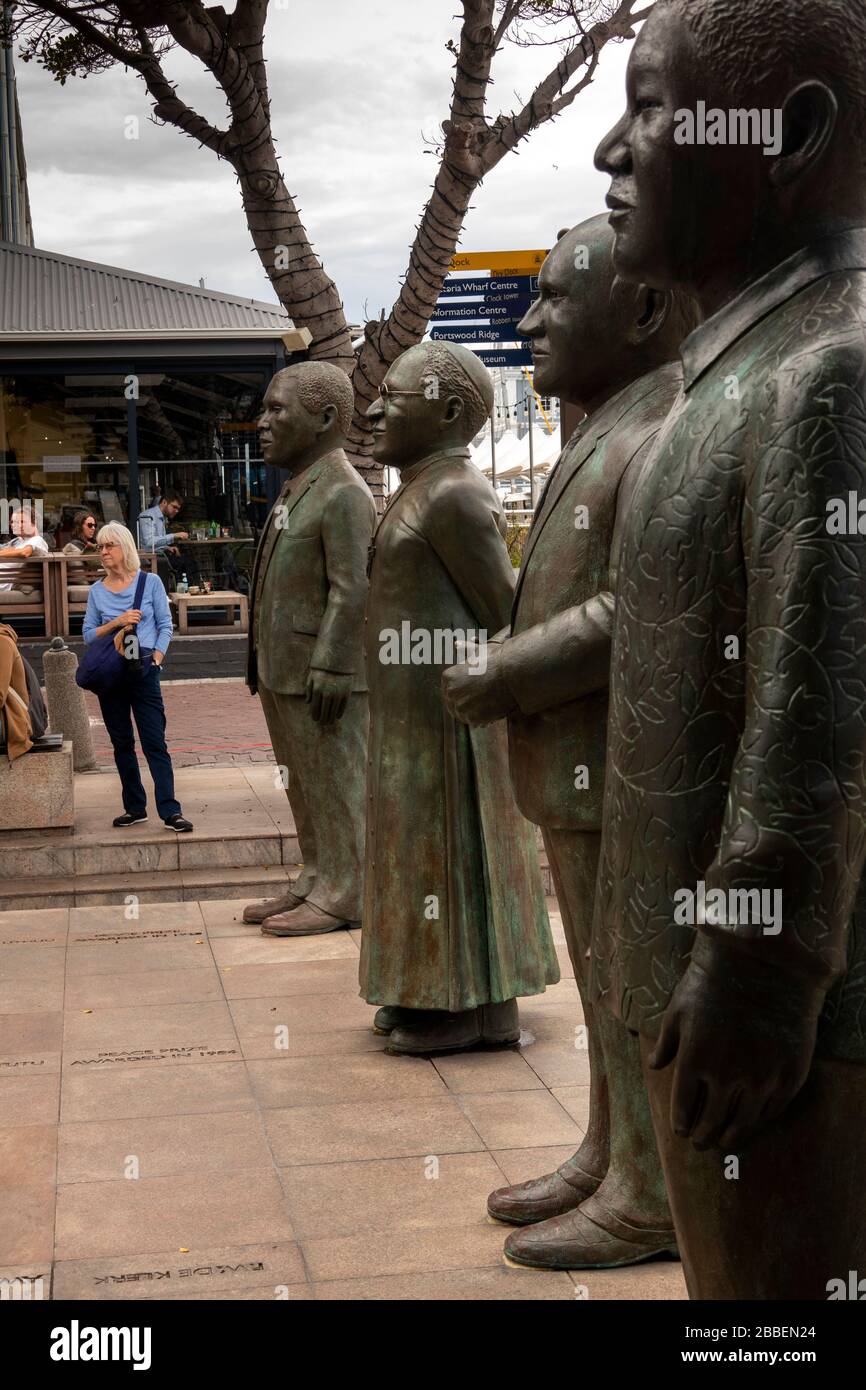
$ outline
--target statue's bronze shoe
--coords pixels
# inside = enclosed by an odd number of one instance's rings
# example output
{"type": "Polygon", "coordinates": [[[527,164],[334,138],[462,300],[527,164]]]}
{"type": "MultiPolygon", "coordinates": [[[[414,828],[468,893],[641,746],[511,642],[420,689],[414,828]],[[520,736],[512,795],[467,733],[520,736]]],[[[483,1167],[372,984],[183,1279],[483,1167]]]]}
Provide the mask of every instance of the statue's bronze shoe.
{"type": "Polygon", "coordinates": [[[503,1250],[508,1259],[521,1265],[541,1269],[568,1270],[628,1266],[661,1256],[678,1258],[675,1233],[671,1229],[639,1226],[607,1210],[590,1196],[580,1208],[511,1233],[506,1240],[503,1250]]]}
{"type": "Polygon", "coordinates": [[[261,926],[262,935],[282,937],[301,936],[327,933],[338,929],[351,927],[359,924],[330,914],[318,907],[307,899],[291,910],[268,917],[261,926]]]}
{"type": "Polygon", "coordinates": [[[519,1020],[516,1000],[512,999],[503,1003],[489,1004],[459,1013],[441,1013],[427,1016],[427,1021],[413,1026],[400,1026],[391,1033],[387,1051],[394,1053],[412,1055],[426,1055],[465,1050],[480,1046],[494,1046],[514,1043],[519,1040],[519,1020]]]}
{"type": "Polygon", "coordinates": [[[374,1017],[373,1030],[378,1034],[387,1035],[397,1028],[404,1026],[416,1026],[433,1016],[432,1011],[413,1009],[402,1006],[392,1005],[384,1005],[378,1009],[374,1017]]]}
{"type": "Polygon", "coordinates": [[[290,890],[280,896],[260,903],[250,904],[244,908],[242,920],[245,924],[260,925],[269,917],[292,910],[300,905],[303,900],[290,890]]]}
{"type": "Polygon", "coordinates": [[[490,1194],[487,1205],[489,1214],[497,1220],[519,1226],[534,1224],[562,1215],[579,1207],[598,1187],[601,1180],[582,1170],[573,1157],[554,1172],[522,1183],[499,1189],[490,1194]]]}

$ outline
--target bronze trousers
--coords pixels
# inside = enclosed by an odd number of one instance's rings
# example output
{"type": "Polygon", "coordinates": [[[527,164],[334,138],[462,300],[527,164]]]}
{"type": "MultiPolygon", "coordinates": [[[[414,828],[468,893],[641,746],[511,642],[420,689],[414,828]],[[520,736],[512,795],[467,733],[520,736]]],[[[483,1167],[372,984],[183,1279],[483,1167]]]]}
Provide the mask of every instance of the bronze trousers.
{"type": "Polygon", "coordinates": [[[360,921],[363,896],[363,881],[368,714],[367,693],[351,693],[342,719],[327,727],[312,721],[310,706],[302,696],[278,694],[262,686],[258,687],[278,767],[284,769],[287,795],[294,819],[304,868],[293,890],[327,913],[351,921],[360,921]]]}
{"type": "Polygon", "coordinates": [[[595,885],[601,842],[601,832],[546,828],[543,833],[569,951],[584,1012],[590,1065],[590,1113],[586,1134],[578,1155],[579,1167],[595,1176],[607,1175],[592,1204],[600,1209],[603,1205],[636,1226],[657,1229],[672,1226],[642,1071],[639,1042],[604,1006],[591,1002],[588,984],[595,885]]]}
{"type": "MultiPolygon", "coordinates": [[[[698,1152],[690,1141],[677,1138],[670,1128],[670,1098],[675,1066],[646,1074],[654,1122],[689,1295],[698,1300],[828,1300],[831,1280],[855,1283],[866,1274],[866,1069],[862,1063],[818,1058],[804,1087],[786,1111],[737,1156],[713,1149],[698,1152]]],[[[644,1061],[655,1045],[651,1039],[641,1039],[644,1061]]]]}

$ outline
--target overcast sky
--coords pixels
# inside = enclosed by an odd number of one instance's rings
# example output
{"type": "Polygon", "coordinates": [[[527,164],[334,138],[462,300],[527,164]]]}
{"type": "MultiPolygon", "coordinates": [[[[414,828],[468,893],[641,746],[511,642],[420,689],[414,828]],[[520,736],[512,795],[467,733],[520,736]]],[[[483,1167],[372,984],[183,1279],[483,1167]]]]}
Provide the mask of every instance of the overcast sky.
{"type": "MultiPolygon", "coordinates": [[[[435,156],[422,152],[448,111],[453,60],[444,43],[458,35],[454,0],[271,0],[266,39],[274,132],[288,188],[297,197],[310,238],[342,295],[351,321],[358,322],[393,302],[419,215],[436,170],[435,156]]],[[[16,64],[35,237],[38,247],[190,283],[204,277],[208,288],[269,300],[275,297],[250,243],[233,171],[171,126],[159,127],[149,120],[150,104],[142,81],[121,69],[59,86],[34,64],[16,64]],[[125,139],[129,116],[139,117],[139,139],[125,139]]],[[[594,82],[555,123],[542,128],[503,160],[480,189],[465,224],[462,246],[466,251],[549,247],[557,230],[603,210],[607,180],[592,169],[593,149],[622,111],[628,44],[609,44],[594,82]]],[[[489,112],[514,109],[530,95],[533,85],[556,61],[556,48],[519,49],[507,44],[495,61],[489,112]]],[[[223,125],[224,104],[209,75],[184,54],[173,53],[165,65],[185,101],[223,125]]]]}

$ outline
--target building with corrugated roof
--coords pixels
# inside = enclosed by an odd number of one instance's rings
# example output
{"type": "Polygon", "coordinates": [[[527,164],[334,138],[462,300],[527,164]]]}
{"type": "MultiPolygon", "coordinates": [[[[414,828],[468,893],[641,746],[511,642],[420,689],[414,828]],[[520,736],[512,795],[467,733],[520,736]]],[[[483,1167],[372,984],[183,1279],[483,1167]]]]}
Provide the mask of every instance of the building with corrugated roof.
{"type": "Polygon", "coordinates": [[[182,530],[216,521],[238,535],[254,535],[281,481],[261,461],[255,425],[266,384],[275,371],[304,354],[311,335],[296,328],[283,307],[34,248],[21,126],[10,49],[0,52],[0,459],[0,499],[28,499],[42,503],[44,532],[63,540],[70,515],[81,506],[95,512],[99,520],[120,519],[134,527],[138,514],[163,491],[176,490],[184,499],[182,530]]]}
{"type": "Polygon", "coordinates": [[[10,242],[0,243],[0,495],[41,501],[48,533],[80,505],[96,510],[99,519],[122,519],[130,525],[159,492],[174,488],[184,497],[184,530],[214,520],[236,532],[254,528],[274,489],[260,458],[255,427],[264,388],[273,373],[305,351],[310,334],[297,329],[281,307],[61,255],[10,242]]]}

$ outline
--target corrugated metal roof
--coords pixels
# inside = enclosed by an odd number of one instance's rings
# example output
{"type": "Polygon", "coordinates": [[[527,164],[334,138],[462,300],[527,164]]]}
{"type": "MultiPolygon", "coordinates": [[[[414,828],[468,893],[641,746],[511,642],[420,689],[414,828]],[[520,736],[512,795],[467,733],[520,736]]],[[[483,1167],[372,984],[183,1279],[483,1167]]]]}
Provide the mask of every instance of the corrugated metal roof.
{"type": "Polygon", "coordinates": [[[281,306],[243,298],[6,242],[0,242],[0,334],[13,335],[126,336],[138,334],[169,337],[254,334],[280,337],[295,328],[292,320],[281,306]]]}

